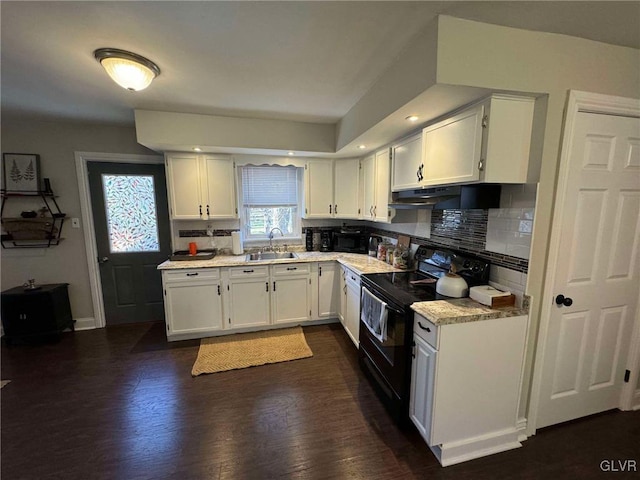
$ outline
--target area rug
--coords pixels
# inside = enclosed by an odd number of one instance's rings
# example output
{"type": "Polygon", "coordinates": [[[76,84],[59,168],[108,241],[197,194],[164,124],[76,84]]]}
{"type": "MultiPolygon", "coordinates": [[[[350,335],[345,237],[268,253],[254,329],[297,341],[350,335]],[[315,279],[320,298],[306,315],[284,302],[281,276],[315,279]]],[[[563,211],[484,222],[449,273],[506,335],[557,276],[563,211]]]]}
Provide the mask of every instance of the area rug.
{"type": "Polygon", "coordinates": [[[217,337],[205,338],[201,340],[198,355],[191,372],[193,377],[207,373],[213,373],[305,358],[314,356],[306,342],[302,328],[298,327],[238,334],[217,337]]]}

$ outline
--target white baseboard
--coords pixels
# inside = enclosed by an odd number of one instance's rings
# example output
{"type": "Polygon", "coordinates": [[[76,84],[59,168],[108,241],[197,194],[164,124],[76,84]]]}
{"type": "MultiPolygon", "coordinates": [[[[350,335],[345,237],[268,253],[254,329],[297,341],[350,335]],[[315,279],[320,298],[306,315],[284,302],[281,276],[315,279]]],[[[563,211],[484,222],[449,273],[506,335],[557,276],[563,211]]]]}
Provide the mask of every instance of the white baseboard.
{"type": "Polygon", "coordinates": [[[82,330],[86,330],[95,329],[96,327],[95,323],[95,318],[91,317],[86,317],[84,318],[78,318],[74,319],[75,321],[75,330],[77,331],[82,330]]]}
{"type": "Polygon", "coordinates": [[[212,330],[179,334],[167,335],[168,342],[203,338],[207,337],[222,336],[240,333],[245,333],[268,330],[272,330],[293,327],[298,325],[303,327],[317,325],[335,323],[339,323],[338,318],[329,318],[325,319],[313,320],[278,324],[276,325],[266,325],[233,329],[225,330],[212,330]]]}
{"type": "Polygon", "coordinates": [[[460,463],[470,460],[517,448],[522,446],[518,440],[519,432],[514,428],[484,435],[452,443],[435,446],[429,446],[443,467],[460,463]]]}
{"type": "Polygon", "coordinates": [[[527,419],[523,417],[519,418],[516,424],[516,429],[518,433],[518,441],[521,442],[525,441],[528,437],[526,433],[527,425],[527,419]]]}

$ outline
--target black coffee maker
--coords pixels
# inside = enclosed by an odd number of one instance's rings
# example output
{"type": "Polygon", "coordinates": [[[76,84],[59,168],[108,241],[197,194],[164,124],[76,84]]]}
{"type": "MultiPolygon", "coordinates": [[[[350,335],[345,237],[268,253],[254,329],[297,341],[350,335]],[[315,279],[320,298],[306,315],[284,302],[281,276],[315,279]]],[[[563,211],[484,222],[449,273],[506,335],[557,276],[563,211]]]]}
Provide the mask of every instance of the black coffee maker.
{"type": "Polygon", "coordinates": [[[330,230],[321,230],[320,237],[320,251],[324,252],[328,252],[333,250],[333,232],[330,230]]]}

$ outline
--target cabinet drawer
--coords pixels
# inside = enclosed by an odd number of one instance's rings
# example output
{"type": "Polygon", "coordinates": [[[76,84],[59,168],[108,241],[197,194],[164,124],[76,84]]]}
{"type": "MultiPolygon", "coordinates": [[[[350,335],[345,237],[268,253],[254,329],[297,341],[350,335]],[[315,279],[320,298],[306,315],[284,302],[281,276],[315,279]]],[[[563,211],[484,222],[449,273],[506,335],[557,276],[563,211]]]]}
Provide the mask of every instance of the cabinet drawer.
{"type": "Polygon", "coordinates": [[[437,350],[438,349],[439,333],[439,327],[434,324],[422,316],[418,314],[414,314],[414,334],[420,337],[437,350]]]}
{"type": "Polygon", "coordinates": [[[308,275],[310,272],[310,263],[297,263],[295,264],[290,264],[272,265],[272,272],[274,276],[291,275],[308,275]]]}
{"type": "Polygon", "coordinates": [[[229,268],[229,277],[232,278],[261,277],[268,277],[268,266],[257,266],[249,265],[251,266],[237,267],[229,268]]]}
{"type": "Polygon", "coordinates": [[[346,275],[345,279],[347,284],[350,284],[355,287],[360,288],[361,281],[360,276],[347,269],[345,271],[346,275]]]}
{"type": "Polygon", "coordinates": [[[209,280],[216,280],[220,278],[220,271],[217,267],[216,269],[184,269],[172,271],[164,271],[163,273],[165,280],[169,282],[173,281],[196,280],[204,279],[209,280]]]}

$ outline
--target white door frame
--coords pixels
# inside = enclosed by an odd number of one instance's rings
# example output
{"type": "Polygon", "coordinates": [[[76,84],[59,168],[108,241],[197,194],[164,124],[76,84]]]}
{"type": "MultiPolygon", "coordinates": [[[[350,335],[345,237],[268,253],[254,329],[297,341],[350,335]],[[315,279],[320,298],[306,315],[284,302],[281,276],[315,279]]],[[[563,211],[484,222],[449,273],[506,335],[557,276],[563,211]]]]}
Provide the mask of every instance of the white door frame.
{"type": "MultiPolygon", "coordinates": [[[[577,114],[581,112],[605,114],[632,117],[640,117],[640,100],[579,91],[570,90],[566,104],[557,184],[555,197],[548,257],[545,274],[541,313],[534,364],[531,394],[528,412],[527,436],[535,435],[540,401],[543,364],[547,343],[547,337],[553,304],[556,273],[554,267],[560,254],[561,227],[564,205],[564,196],[567,185],[569,170],[569,156],[573,139],[572,134],[577,114]]],[[[638,379],[638,368],[632,368],[640,364],[640,317],[637,313],[635,318],[631,343],[626,365],[633,373],[629,383],[623,386],[619,408],[629,410],[638,379]]]]}
{"type": "Polygon", "coordinates": [[[103,328],[106,324],[101,280],[97,260],[98,256],[94,223],[94,217],[91,205],[87,166],[88,162],[104,162],[138,164],[164,164],[164,157],[156,155],[124,154],[85,152],[75,152],[76,171],[77,175],[84,236],[90,286],[94,316],[95,328],[103,328]]]}

